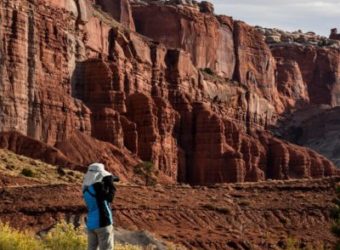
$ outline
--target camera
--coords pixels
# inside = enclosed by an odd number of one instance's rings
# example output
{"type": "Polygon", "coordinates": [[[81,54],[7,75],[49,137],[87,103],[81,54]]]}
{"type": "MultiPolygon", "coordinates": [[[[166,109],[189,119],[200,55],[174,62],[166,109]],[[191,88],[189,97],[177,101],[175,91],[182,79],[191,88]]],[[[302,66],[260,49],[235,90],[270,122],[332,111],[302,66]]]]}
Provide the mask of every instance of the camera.
{"type": "Polygon", "coordinates": [[[113,182],[119,182],[120,180],[121,179],[117,176],[113,176],[113,182]]]}

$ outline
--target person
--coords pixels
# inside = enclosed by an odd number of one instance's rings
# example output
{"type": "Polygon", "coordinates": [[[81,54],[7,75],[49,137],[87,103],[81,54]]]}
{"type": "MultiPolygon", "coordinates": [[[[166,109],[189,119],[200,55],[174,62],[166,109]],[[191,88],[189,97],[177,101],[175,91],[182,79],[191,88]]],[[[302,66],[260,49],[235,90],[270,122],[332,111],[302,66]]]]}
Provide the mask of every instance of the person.
{"type": "Polygon", "coordinates": [[[86,220],[86,224],[88,233],[88,250],[97,250],[99,246],[99,250],[112,250],[114,246],[113,222],[111,206],[116,190],[114,183],[114,181],[119,181],[119,178],[106,171],[104,165],[100,163],[94,163],[89,166],[84,178],[82,187],[83,191],[83,198],[86,204],[88,212],[86,220]]]}

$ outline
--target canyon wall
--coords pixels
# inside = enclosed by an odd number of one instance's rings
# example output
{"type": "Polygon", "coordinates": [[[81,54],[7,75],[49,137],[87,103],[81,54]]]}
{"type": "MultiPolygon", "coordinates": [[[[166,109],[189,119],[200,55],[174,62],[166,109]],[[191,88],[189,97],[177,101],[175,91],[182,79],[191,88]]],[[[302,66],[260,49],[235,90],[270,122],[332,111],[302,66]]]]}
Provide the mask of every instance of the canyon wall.
{"type": "Polygon", "coordinates": [[[158,174],[163,175],[165,180],[204,184],[222,182],[235,182],[330,176],[336,174],[336,169],[330,161],[311,150],[297,146],[273,137],[268,130],[284,112],[298,105],[307,105],[311,103],[337,105],[338,71],[338,60],[339,50],[335,48],[309,48],[319,55],[311,61],[311,67],[301,62],[300,53],[307,53],[309,47],[302,49],[297,45],[288,50],[269,46],[259,30],[244,23],[225,16],[213,16],[213,6],[205,2],[198,4],[183,4],[152,2],[133,2],[131,7],[128,1],[96,1],[96,6],[84,0],[50,1],[32,3],[17,1],[2,1],[0,12],[0,82],[0,107],[1,111],[0,128],[3,132],[16,131],[57,149],[74,164],[85,165],[94,161],[106,161],[110,169],[123,172],[127,179],[133,171],[133,166],[143,161],[153,163],[158,174]]]}

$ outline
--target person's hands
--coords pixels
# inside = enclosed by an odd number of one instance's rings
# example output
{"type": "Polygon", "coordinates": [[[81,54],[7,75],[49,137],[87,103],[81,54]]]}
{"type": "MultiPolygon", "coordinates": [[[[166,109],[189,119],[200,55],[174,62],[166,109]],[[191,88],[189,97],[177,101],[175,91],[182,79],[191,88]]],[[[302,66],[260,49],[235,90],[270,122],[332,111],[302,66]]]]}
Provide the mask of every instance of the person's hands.
{"type": "Polygon", "coordinates": [[[117,176],[113,176],[113,182],[119,182],[120,180],[121,179],[117,176]]]}

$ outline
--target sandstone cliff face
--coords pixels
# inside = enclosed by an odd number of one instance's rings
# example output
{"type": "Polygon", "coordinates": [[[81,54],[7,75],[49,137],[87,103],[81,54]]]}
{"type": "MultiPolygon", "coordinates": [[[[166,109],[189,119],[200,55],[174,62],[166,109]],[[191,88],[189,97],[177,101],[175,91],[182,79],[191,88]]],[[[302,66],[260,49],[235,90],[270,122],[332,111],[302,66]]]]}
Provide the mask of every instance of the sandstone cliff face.
{"type": "MultiPolygon", "coordinates": [[[[335,174],[335,166],[323,157],[311,151],[274,138],[266,132],[267,127],[275,123],[279,114],[300,100],[328,102],[334,97],[317,98],[317,89],[327,89],[323,84],[324,79],[329,79],[328,85],[338,88],[336,82],[332,81],[336,74],[336,53],[321,52],[316,67],[321,73],[309,82],[310,74],[293,55],[277,67],[275,58],[279,58],[282,52],[278,49],[272,53],[259,32],[242,22],[235,22],[229,17],[215,17],[209,4],[194,5],[154,4],[147,5],[133,4],[133,12],[137,31],[154,39],[149,39],[126,28],[133,22],[125,22],[123,16],[129,16],[129,7],[126,1],[111,2],[121,7],[120,18],[125,27],[115,21],[106,13],[91,7],[90,1],[60,1],[39,2],[30,9],[27,3],[15,1],[1,3],[1,42],[0,87],[1,131],[18,131],[58,149],[72,162],[82,165],[99,160],[105,162],[111,169],[130,177],[135,165],[142,161],[151,161],[159,172],[174,181],[202,184],[221,182],[259,181],[268,178],[280,179],[330,176],[335,174]],[[298,80],[299,91],[291,81],[298,80]],[[292,65],[286,72],[285,64],[292,65]]],[[[109,2],[102,1],[101,5],[110,13],[109,2]]],[[[336,96],[335,90],[328,96],[336,96]]]]}
{"type": "Polygon", "coordinates": [[[340,146],[338,141],[339,135],[339,107],[331,108],[327,106],[316,107],[304,109],[292,114],[282,121],[283,124],[278,132],[290,141],[297,144],[311,148],[321,154],[332,160],[337,166],[340,166],[340,157],[339,159],[340,146]]]}
{"type": "Polygon", "coordinates": [[[209,68],[222,75],[231,79],[233,74],[236,61],[234,49],[232,19],[228,17],[223,17],[223,25],[221,25],[217,18],[210,13],[203,14],[197,8],[189,7],[185,7],[181,5],[167,5],[154,3],[156,4],[145,5],[143,4],[133,4],[133,15],[136,25],[136,30],[140,33],[162,43],[171,48],[181,48],[191,54],[194,65],[200,68],[209,68]]]}
{"type": "Polygon", "coordinates": [[[102,9],[104,11],[108,13],[117,21],[132,30],[135,30],[135,26],[134,22],[132,18],[131,6],[130,5],[129,0],[92,0],[95,4],[99,5],[102,9]]]}
{"type": "Polygon", "coordinates": [[[292,99],[300,98],[300,101],[315,104],[327,104],[333,106],[338,106],[339,102],[340,66],[340,54],[338,48],[323,48],[307,46],[294,46],[284,45],[272,48],[273,55],[281,63],[294,65],[295,69],[291,73],[288,67],[279,67],[278,74],[288,76],[286,77],[292,79],[284,84],[290,89],[288,93],[291,92],[288,96],[292,99]],[[296,81],[299,85],[292,86],[296,81]],[[293,74],[295,70],[297,74],[293,74]],[[294,77],[298,78],[294,81],[294,77]]]}
{"type": "Polygon", "coordinates": [[[263,40],[262,35],[255,29],[244,23],[239,21],[235,21],[231,18],[226,16],[215,16],[210,13],[202,13],[199,9],[187,8],[181,5],[167,4],[169,5],[149,3],[149,5],[133,4],[133,16],[137,25],[137,32],[163,43],[170,47],[180,48],[190,53],[193,62],[196,67],[203,69],[208,69],[225,78],[232,79],[245,84],[254,91],[258,91],[263,96],[270,102],[273,103],[278,112],[283,112],[283,107],[278,97],[275,85],[275,75],[276,63],[268,47],[263,40]]]}
{"type": "Polygon", "coordinates": [[[52,144],[65,138],[75,129],[89,133],[90,129],[89,118],[90,114],[88,108],[80,101],[73,99],[70,95],[71,89],[70,78],[75,59],[76,48],[74,31],[75,21],[71,16],[78,10],[72,5],[66,5],[70,12],[65,14],[62,9],[56,8],[50,9],[56,2],[51,2],[51,7],[41,4],[33,5],[33,10],[20,1],[2,1],[0,12],[1,19],[0,44],[1,62],[0,67],[1,83],[0,92],[2,97],[0,106],[1,114],[0,122],[2,131],[15,130],[47,143],[52,144]]]}
{"type": "MultiPolygon", "coordinates": [[[[300,107],[306,104],[329,104],[336,107],[338,103],[337,99],[339,84],[339,43],[317,35],[311,32],[305,34],[300,32],[289,33],[274,29],[266,29],[259,27],[252,27],[240,21],[233,21],[231,17],[213,15],[187,5],[170,3],[166,4],[149,1],[144,1],[144,4],[136,3],[132,5],[133,16],[137,24],[137,31],[169,46],[182,49],[188,52],[191,56],[195,66],[202,69],[209,69],[221,76],[235,80],[248,86],[252,92],[257,92],[272,104],[279,115],[293,107],[300,107]]],[[[336,35],[333,30],[333,40],[336,35]]]]}

